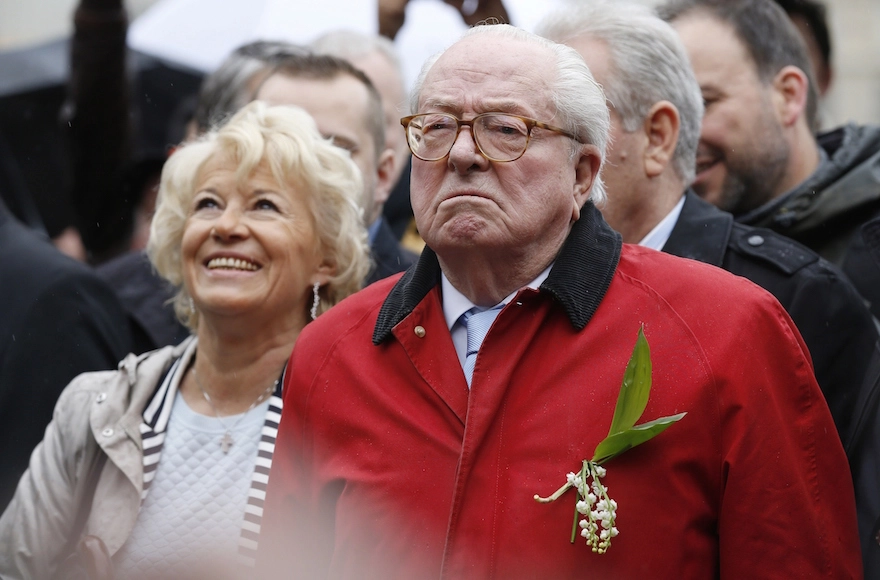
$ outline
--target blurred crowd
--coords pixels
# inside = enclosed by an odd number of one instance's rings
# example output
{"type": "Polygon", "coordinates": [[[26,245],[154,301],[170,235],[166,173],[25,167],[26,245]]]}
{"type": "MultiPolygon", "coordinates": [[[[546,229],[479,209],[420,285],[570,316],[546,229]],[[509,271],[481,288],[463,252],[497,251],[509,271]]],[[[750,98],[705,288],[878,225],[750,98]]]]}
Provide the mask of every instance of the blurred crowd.
{"type": "Polygon", "coordinates": [[[880,568],[880,126],[823,127],[820,106],[835,77],[827,10],[820,0],[668,0],[655,7],[602,0],[573,2],[547,14],[533,34],[513,28],[503,0],[445,0],[471,29],[455,45],[428,60],[409,95],[394,39],[406,19],[407,0],[379,0],[376,35],[336,29],[302,45],[265,38],[240,46],[206,76],[129,53],[124,0],[80,0],[75,10],[68,84],[2,97],[0,109],[0,440],[0,577],[19,578],[251,577],[350,577],[575,577],[587,567],[612,577],[875,577],[880,568]],[[640,327],[652,345],[643,404],[618,435],[638,449],[608,463],[609,491],[598,482],[605,469],[581,447],[600,443],[613,413],[611,437],[639,374],[629,348],[640,327]],[[577,464],[554,467],[580,499],[574,516],[597,555],[544,543],[558,523],[531,496],[557,486],[542,466],[580,454],[577,464]],[[610,493],[618,489],[624,509],[643,510],[617,543],[610,493]],[[635,484],[646,477],[665,481],[649,494],[635,484]],[[645,407],[659,426],[636,430],[645,407]],[[540,488],[511,491],[517,476],[540,488]],[[478,316],[487,342],[472,337],[478,316]],[[524,525],[515,540],[505,526],[524,525]]]}

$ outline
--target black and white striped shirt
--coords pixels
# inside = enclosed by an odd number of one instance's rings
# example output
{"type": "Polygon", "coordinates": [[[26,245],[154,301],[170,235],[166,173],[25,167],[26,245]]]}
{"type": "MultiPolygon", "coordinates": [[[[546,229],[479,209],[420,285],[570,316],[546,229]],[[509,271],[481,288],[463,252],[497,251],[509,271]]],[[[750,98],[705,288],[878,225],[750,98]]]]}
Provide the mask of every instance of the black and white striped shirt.
{"type": "MultiPolygon", "coordinates": [[[[283,404],[282,397],[283,373],[269,401],[268,408],[263,426],[238,544],[238,559],[242,565],[252,568],[255,564],[266,492],[283,404]]],[[[145,408],[140,429],[142,438],[144,475],[141,502],[147,497],[159,463],[172,408],[179,385],[196,352],[197,340],[193,340],[180,357],[173,363],[145,408]]]]}

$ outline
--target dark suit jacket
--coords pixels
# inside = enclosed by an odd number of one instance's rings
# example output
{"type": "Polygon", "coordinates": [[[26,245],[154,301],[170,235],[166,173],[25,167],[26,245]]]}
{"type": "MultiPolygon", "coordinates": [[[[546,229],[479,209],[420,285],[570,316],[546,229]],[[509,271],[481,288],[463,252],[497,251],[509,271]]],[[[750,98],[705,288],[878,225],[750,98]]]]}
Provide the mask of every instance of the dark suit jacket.
{"type": "Polygon", "coordinates": [[[413,212],[410,197],[410,181],[412,161],[412,157],[408,155],[406,164],[397,183],[396,183],[384,205],[382,214],[384,219],[388,224],[393,234],[398,240],[402,239],[413,217],[413,212]]]}
{"type": "Polygon", "coordinates": [[[365,286],[397,273],[404,271],[416,262],[418,258],[416,254],[402,247],[389,226],[385,219],[381,219],[379,228],[371,246],[373,266],[367,278],[365,286]]]}
{"type": "MultiPolygon", "coordinates": [[[[867,377],[866,384],[859,395],[850,438],[844,442],[849,454],[851,449],[856,461],[852,466],[863,558],[866,578],[880,578],[880,492],[880,392],[880,349],[874,353],[875,375],[867,377]]],[[[868,303],[874,317],[880,317],[880,218],[875,218],[862,226],[853,238],[842,268],[868,303]]]]}
{"type": "MultiPolygon", "coordinates": [[[[847,440],[853,412],[878,336],[874,322],[858,293],[839,270],[806,247],[771,231],[735,223],[732,215],[718,209],[689,191],[680,218],[662,251],[709,263],[746,278],[766,289],[776,297],[792,318],[810,350],[818,382],[825,396],[842,439],[847,440]]],[[[748,329],[743,329],[744,341],[748,336],[748,329]]]]}
{"type": "Polygon", "coordinates": [[[171,284],[154,272],[152,265],[144,252],[138,251],[124,254],[97,267],[96,271],[116,292],[125,309],[129,319],[132,337],[132,352],[139,354],[165,346],[178,344],[191,334],[189,330],[179,322],[169,301],[176,293],[171,284]]]}
{"type": "Polygon", "coordinates": [[[0,203],[0,425],[0,509],[4,509],[28,463],[31,451],[42,439],[45,427],[51,419],[57,397],[70,380],[84,371],[116,368],[117,363],[130,351],[130,338],[124,311],[114,293],[86,266],[63,255],[48,242],[15,220],[0,203]]]}

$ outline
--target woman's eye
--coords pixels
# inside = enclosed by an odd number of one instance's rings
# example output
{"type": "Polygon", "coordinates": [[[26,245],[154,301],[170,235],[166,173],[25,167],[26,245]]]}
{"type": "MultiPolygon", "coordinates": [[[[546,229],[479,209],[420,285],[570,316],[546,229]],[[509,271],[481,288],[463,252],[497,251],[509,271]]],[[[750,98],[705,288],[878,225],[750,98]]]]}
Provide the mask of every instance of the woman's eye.
{"type": "Polygon", "coordinates": [[[267,199],[261,199],[255,202],[255,209],[261,210],[278,211],[278,206],[273,202],[267,199]]]}
{"type": "Polygon", "coordinates": [[[197,211],[203,209],[211,209],[219,207],[217,201],[212,198],[208,197],[204,197],[196,200],[195,208],[197,211]]]}

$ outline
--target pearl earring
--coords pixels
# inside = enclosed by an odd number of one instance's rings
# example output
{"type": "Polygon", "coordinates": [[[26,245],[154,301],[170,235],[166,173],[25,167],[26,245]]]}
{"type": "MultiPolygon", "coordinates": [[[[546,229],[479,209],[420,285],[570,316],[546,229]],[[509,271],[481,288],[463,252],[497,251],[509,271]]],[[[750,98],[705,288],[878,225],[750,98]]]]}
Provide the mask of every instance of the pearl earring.
{"type": "Polygon", "coordinates": [[[312,320],[316,319],[318,314],[317,310],[320,303],[320,298],[319,293],[320,285],[317,281],[313,286],[313,302],[310,313],[312,320]]]}

